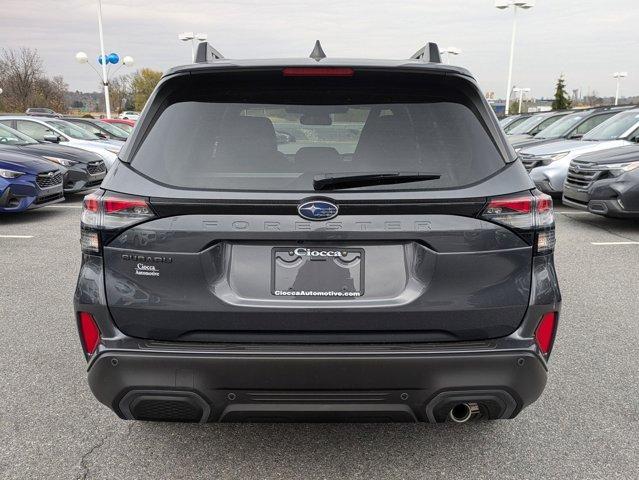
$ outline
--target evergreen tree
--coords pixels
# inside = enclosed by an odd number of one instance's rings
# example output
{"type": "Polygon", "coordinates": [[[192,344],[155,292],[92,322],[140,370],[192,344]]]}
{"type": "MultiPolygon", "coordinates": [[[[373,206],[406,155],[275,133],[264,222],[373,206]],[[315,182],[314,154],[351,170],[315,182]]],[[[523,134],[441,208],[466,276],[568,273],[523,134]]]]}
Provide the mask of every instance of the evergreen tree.
{"type": "Polygon", "coordinates": [[[557,80],[556,89],[554,97],[554,101],[552,103],[552,110],[568,110],[571,106],[571,101],[569,97],[565,88],[565,81],[562,74],[557,80]]]}

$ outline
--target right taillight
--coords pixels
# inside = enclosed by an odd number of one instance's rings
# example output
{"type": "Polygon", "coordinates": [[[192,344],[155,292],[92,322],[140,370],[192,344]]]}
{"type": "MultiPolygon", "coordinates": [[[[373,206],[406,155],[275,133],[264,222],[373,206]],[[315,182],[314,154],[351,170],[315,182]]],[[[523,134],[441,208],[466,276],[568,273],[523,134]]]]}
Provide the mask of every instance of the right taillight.
{"type": "Polygon", "coordinates": [[[146,198],[100,191],[86,196],[83,201],[83,207],[81,221],[81,246],[84,253],[99,253],[101,249],[101,237],[100,232],[114,232],[156,217],[146,198]]]}
{"type": "Polygon", "coordinates": [[[551,197],[538,191],[510,195],[492,198],[481,214],[482,218],[507,227],[520,234],[533,245],[535,254],[544,254],[552,252],[555,244],[554,223],[553,202],[551,197]]]}
{"type": "Polygon", "coordinates": [[[535,340],[542,353],[547,357],[549,356],[553,346],[557,328],[557,322],[558,316],[556,312],[548,312],[542,316],[535,332],[535,340]]]}

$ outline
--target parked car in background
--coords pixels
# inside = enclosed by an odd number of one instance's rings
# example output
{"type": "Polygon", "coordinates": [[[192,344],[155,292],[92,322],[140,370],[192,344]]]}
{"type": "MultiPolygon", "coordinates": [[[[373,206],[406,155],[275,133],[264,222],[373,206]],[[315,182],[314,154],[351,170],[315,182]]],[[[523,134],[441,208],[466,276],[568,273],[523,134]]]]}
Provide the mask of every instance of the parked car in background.
{"type": "Polygon", "coordinates": [[[173,69],[161,79],[149,102],[146,135],[133,135],[125,144],[119,161],[98,190],[84,199],[81,228],[82,261],[74,301],[78,330],[88,365],[88,383],[96,398],[122,418],[148,421],[223,422],[288,420],[465,422],[472,418],[511,419],[540,396],[546,384],[548,363],[559,320],[561,297],[554,266],[554,221],[552,199],[538,192],[504,136],[477,83],[467,70],[422,58],[439,49],[433,44],[410,60],[345,60],[324,58],[319,66],[312,58],[199,63],[173,69]],[[305,138],[278,144],[275,125],[285,117],[287,125],[311,132],[305,138]]]}
{"type": "Polygon", "coordinates": [[[56,168],[52,163],[24,153],[0,149],[0,213],[16,213],[64,201],[63,186],[63,173],[60,167],[56,168]]]}
{"type": "Polygon", "coordinates": [[[563,197],[563,202],[575,208],[587,210],[592,213],[609,217],[630,218],[639,218],[639,145],[627,145],[618,148],[582,155],[571,161],[564,186],[563,197]]]}
{"type": "Polygon", "coordinates": [[[633,144],[639,140],[639,109],[631,109],[617,114],[605,121],[583,136],[581,140],[564,140],[547,144],[520,149],[519,155],[524,165],[529,172],[538,189],[552,195],[560,195],[563,190],[570,163],[574,158],[584,154],[633,144]]]}
{"type": "Polygon", "coordinates": [[[105,163],[99,155],[82,149],[46,142],[39,142],[3,124],[0,124],[0,151],[14,151],[36,156],[60,166],[64,168],[64,193],[69,194],[85,190],[99,186],[106,173],[105,163]]]}
{"type": "Polygon", "coordinates": [[[114,125],[130,134],[132,133],[134,127],[136,122],[132,120],[128,120],[115,118],[113,119],[101,119],[100,121],[105,123],[114,124],[114,125]]]}
{"type": "Polygon", "coordinates": [[[40,142],[60,143],[64,145],[78,148],[98,154],[104,161],[108,170],[113,165],[124,142],[113,140],[103,140],[81,128],[63,120],[40,117],[0,116],[0,122],[15,129],[40,142]]]}
{"type": "Polygon", "coordinates": [[[501,126],[505,133],[509,133],[513,129],[519,125],[532,116],[532,114],[526,114],[517,114],[502,118],[499,122],[500,126],[501,126]]]}
{"type": "Polygon", "coordinates": [[[512,129],[507,132],[509,143],[517,142],[535,135],[569,113],[568,111],[554,111],[550,112],[538,113],[531,116],[512,129]]]}
{"type": "Polygon", "coordinates": [[[140,118],[140,113],[135,111],[123,111],[119,116],[120,119],[131,120],[136,121],[140,118]]]}
{"type": "Polygon", "coordinates": [[[64,120],[69,122],[85,130],[102,139],[109,139],[113,140],[126,141],[129,135],[127,132],[114,125],[97,120],[85,118],[73,118],[66,117],[64,120]]]}
{"type": "Polygon", "coordinates": [[[28,108],[25,113],[27,115],[34,116],[49,117],[60,118],[62,115],[49,108],[28,108]]]}
{"type": "Polygon", "coordinates": [[[535,145],[541,145],[565,139],[580,139],[585,134],[609,118],[622,111],[627,110],[632,107],[603,107],[601,108],[583,110],[569,114],[561,118],[535,135],[525,138],[517,140],[512,140],[511,143],[516,151],[535,145]]]}

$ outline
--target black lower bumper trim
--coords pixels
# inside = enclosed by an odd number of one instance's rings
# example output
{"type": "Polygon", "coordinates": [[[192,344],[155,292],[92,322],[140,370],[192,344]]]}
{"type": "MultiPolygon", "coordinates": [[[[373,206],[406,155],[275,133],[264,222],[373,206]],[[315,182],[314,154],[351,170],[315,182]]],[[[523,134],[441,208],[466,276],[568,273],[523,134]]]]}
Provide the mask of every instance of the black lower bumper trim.
{"type": "Polygon", "coordinates": [[[443,421],[452,401],[475,401],[487,418],[513,418],[523,408],[536,400],[543,391],[547,375],[544,362],[534,353],[527,351],[485,351],[473,353],[419,354],[396,353],[355,355],[342,354],[312,355],[271,354],[249,355],[158,353],[106,351],[92,361],[89,370],[89,384],[95,396],[122,417],[150,420],[197,421],[423,421],[443,421]]]}

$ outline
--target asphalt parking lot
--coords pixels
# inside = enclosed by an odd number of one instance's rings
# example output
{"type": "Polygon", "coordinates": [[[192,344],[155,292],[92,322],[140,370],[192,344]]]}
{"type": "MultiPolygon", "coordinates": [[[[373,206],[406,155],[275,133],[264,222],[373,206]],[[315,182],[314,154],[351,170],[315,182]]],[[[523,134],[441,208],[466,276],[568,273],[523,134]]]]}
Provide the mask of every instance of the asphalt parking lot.
{"type": "Polygon", "coordinates": [[[410,479],[440,478],[447,479],[592,479],[637,479],[639,446],[639,223],[607,219],[558,207],[556,261],[564,299],[560,328],[552,360],[548,385],[542,398],[513,421],[478,422],[461,425],[397,424],[308,424],[202,425],[123,422],[93,398],[85,381],[85,366],[73,320],[72,297],[79,265],[79,217],[81,196],[72,201],[17,216],[0,218],[0,367],[3,375],[0,396],[0,479],[190,479],[197,478],[322,479],[379,478],[410,479]]]}

